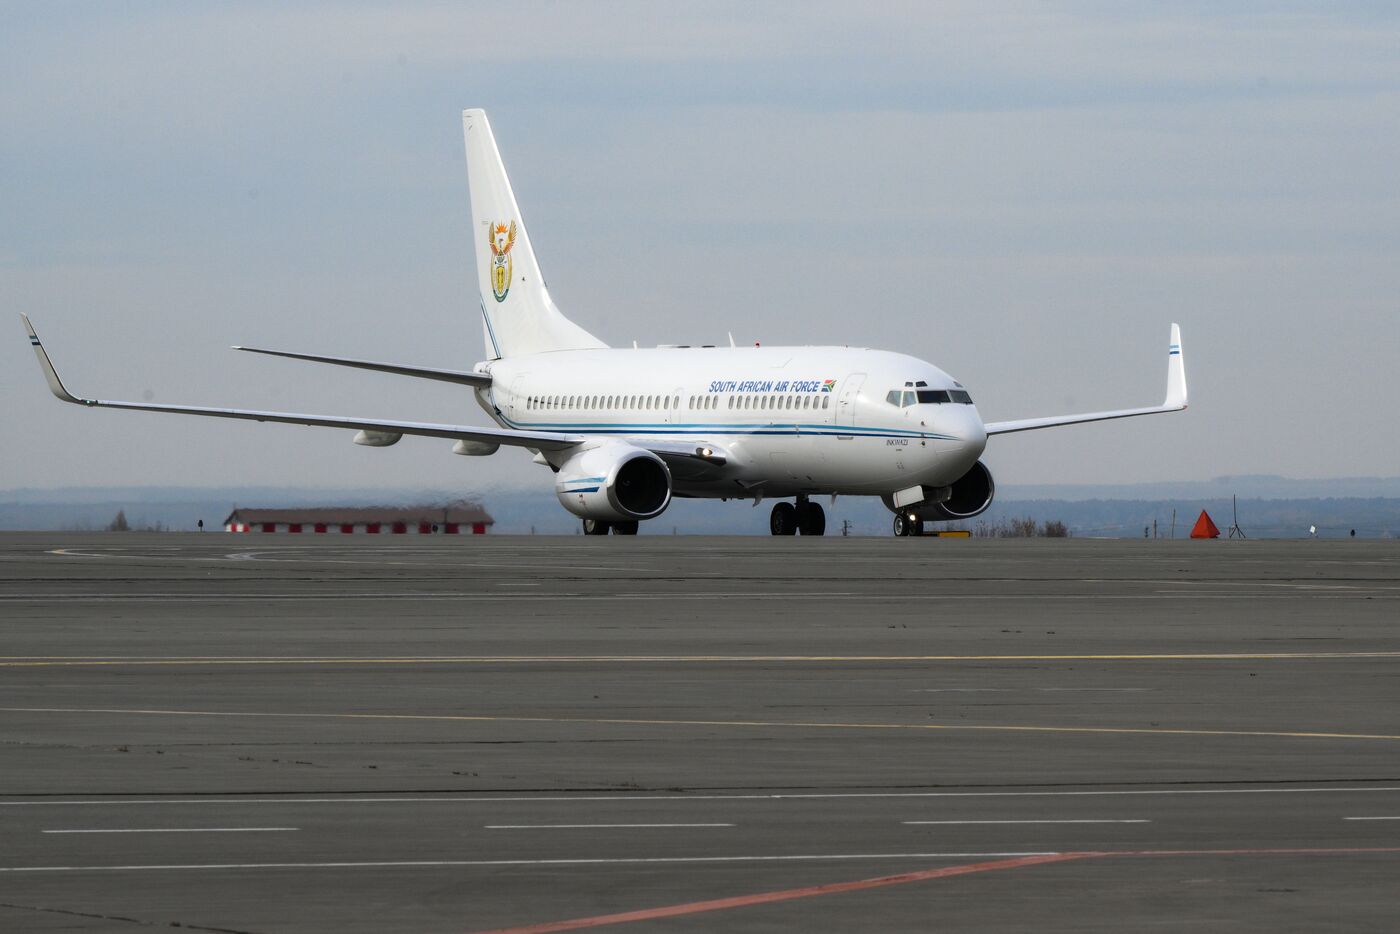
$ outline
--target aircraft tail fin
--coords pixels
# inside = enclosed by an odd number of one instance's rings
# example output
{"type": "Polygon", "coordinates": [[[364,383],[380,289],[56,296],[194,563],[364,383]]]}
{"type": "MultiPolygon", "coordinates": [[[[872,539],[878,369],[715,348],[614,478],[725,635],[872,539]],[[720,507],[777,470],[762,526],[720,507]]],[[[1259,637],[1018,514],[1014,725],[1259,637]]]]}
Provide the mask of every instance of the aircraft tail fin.
{"type": "Polygon", "coordinates": [[[488,355],[494,358],[561,350],[597,348],[607,346],[563,315],[550,298],[484,110],[464,110],[463,119],[478,283],[488,355]]]}

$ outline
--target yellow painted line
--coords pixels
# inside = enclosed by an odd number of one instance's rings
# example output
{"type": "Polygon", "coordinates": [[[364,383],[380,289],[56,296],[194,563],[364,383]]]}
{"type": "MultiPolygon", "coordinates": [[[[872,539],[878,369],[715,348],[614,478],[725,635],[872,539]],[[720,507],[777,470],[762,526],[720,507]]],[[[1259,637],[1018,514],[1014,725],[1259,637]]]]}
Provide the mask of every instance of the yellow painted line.
{"type": "Polygon", "coordinates": [[[497,656],[419,656],[383,657],[322,656],[318,657],[277,656],[66,657],[62,656],[0,657],[0,667],[50,667],[228,665],[233,666],[324,665],[482,664],[489,665],[556,663],[783,663],[1021,661],[1253,661],[1400,658],[1400,651],[1367,652],[1087,654],[926,655],[527,655],[497,656]]]}
{"type": "Polygon", "coordinates": [[[1309,731],[1275,731],[1177,728],[1091,727],[1015,725],[992,725],[802,721],[726,720],[475,715],[220,711],[163,709],[1,707],[0,712],[241,718],[322,719],[451,722],[674,726],[807,729],[818,730],[863,730],[1088,734],[1157,735],[1400,741],[1400,735],[1309,731]]]}

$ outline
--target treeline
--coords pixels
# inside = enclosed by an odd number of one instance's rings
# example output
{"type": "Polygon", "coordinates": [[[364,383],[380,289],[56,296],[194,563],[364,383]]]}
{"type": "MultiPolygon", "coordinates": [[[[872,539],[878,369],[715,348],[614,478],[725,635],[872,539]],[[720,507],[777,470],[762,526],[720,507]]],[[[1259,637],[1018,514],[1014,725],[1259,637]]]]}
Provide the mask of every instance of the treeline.
{"type": "Polygon", "coordinates": [[[1070,529],[1065,522],[1057,520],[1046,520],[1040,523],[1033,517],[1028,516],[1016,518],[1005,518],[992,521],[980,519],[974,523],[970,529],[957,525],[950,527],[968,531],[976,538],[1070,538],[1070,529]]]}

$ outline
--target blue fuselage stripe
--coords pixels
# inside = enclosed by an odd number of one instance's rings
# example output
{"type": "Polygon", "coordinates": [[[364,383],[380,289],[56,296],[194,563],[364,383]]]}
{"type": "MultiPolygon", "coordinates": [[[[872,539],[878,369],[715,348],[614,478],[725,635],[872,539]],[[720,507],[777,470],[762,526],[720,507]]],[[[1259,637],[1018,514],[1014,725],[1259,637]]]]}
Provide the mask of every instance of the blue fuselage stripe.
{"type": "Polygon", "coordinates": [[[550,422],[535,423],[512,420],[501,413],[500,418],[508,427],[522,430],[565,431],[587,434],[684,435],[712,436],[722,434],[741,435],[818,436],[856,436],[878,438],[909,438],[943,440],[958,440],[954,437],[936,432],[850,426],[770,423],[766,425],[685,423],[681,424],[639,423],[584,423],[550,422]]]}

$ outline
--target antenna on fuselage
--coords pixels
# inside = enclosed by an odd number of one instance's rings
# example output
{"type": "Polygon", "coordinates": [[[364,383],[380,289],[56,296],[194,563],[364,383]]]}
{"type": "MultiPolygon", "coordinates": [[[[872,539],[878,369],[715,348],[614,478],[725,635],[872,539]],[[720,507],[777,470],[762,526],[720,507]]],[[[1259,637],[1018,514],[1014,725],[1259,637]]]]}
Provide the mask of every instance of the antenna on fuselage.
{"type": "Polygon", "coordinates": [[[736,347],[735,341],[733,336],[732,331],[727,333],[730,347],[732,348],[736,347]]]}

